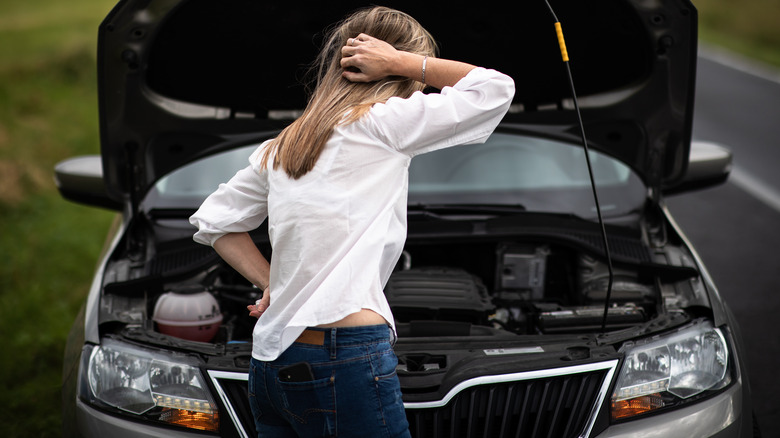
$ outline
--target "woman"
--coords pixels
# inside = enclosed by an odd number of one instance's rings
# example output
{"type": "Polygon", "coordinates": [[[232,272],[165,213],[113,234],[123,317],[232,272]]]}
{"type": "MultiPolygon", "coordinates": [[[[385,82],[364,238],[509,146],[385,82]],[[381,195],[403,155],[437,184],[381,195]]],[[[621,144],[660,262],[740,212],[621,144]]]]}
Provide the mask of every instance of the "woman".
{"type": "Polygon", "coordinates": [[[265,293],[260,301],[248,307],[251,316],[259,318],[255,326],[249,384],[250,400],[260,437],[315,436],[409,436],[392,347],[395,322],[382,290],[402,251],[406,234],[407,169],[412,156],[454,145],[484,142],[505,114],[514,93],[514,81],[500,73],[457,61],[434,58],[435,44],[431,36],[410,16],[389,8],[373,7],[355,12],[332,30],[317,60],[317,84],[303,115],[273,139],[262,144],[250,158],[250,165],[213,193],[190,220],[199,230],[193,239],[212,246],[234,268],[265,293]],[[273,255],[270,265],[247,234],[267,218],[273,255]],[[420,93],[425,84],[441,90],[439,94],[420,93]]]}

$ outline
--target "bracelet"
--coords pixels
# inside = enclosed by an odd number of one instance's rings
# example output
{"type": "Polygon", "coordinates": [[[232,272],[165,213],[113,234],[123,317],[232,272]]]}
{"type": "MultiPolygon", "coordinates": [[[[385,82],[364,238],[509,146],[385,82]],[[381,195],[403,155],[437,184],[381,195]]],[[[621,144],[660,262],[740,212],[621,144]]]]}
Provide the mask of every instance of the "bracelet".
{"type": "Polygon", "coordinates": [[[425,83],[425,77],[427,60],[428,56],[426,55],[423,60],[422,67],[422,79],[421,81],[424,85],[425,83]]]}

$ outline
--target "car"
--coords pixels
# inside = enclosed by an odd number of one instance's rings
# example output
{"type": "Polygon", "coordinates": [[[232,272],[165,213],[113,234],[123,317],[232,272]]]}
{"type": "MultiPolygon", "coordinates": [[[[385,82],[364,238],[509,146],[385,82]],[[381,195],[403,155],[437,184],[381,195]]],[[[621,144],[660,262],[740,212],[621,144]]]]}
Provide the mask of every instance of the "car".
{"type": "MultiPolygon", "coordinates": [[[[404,252],[384,289],[397,326],[398,374],[412,437],[748,437],[757,434],[740,329],[698,255],[666,207],[665,197],[723,183],[730,173],[732,154],[726,147],[692,140],[697,42],[697,10],[688,0],[567,1],[516,4],[391,1],[386,5],[412,14],[438,39],[442,56],[501,70],[515,79],[517,91],[508,113],[484,145],[455,147],[416,157],[409,168],[408,237],[404,252]],[[564,62],[554,25],[559,18],[570,60],[564,62]]],[[[122,0],[99,27],[98,70],[101,154],[71,158],[58,164],[54,176],[64,199],[118,212],[83,308],[75,321],[66,346],[63,371],[63,431],[65,436],[138,437],[257,436],[246,394],[254,320],[245,309],[260,293],[209,248],[194,243],[188,218],[211,192],[242,168],[257,145],[276,134],[299,115],[306,102],[301,68],[315,57],[323,28],[363,5],[357,2],[301,4],[274,1],[122,0]]],[[[273,258],[265,224],[250,234],[266,257],[273,258]]]]}

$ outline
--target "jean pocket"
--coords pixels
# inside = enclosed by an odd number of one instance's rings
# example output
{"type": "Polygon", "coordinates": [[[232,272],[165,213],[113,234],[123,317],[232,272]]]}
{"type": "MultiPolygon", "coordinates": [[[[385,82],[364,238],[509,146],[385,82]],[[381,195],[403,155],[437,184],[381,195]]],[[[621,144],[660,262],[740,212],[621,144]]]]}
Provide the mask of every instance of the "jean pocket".
{"type": "Polygon", "coordinates": [[[335,378],[332,376],[307,382],[287,382],[276,379],[284,411],[298,434],[304,436],[319,436],[323,433],[327,436],[336,436],[335,378]]]}
{"type": "Polygon", "coordinates": [[[372,365],[373,376],[376,381],[387,379],[391,379],[395,377],[398,363],[398,360],[392,349],[388,349],[375,356],[372,365]]]}

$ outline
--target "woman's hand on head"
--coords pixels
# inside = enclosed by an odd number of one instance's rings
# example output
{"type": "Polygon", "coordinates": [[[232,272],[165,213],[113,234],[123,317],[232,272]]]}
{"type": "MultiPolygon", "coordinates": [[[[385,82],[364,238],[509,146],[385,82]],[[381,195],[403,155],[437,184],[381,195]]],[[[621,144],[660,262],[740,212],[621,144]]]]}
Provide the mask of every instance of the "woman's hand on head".
{"type": "Polygon", "coordinates": [[[362,33],[355,38],[350,38],[342,49],[341,65],[344,70],[342,76],[351,82],[373,82],[395,74],[395,69],[399,64],[402,53],[386,42],[362,33]]]}

